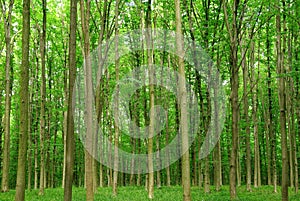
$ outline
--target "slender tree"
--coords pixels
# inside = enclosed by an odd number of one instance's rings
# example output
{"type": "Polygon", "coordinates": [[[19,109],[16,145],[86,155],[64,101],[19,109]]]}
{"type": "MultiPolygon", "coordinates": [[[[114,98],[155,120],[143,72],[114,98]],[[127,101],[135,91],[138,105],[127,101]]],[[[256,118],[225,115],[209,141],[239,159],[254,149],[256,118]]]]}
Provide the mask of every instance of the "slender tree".
{"type": "Polygon", "coordinates": [[[226,27],[229,34],[230,42],[230,46],[231,80],[231,97],[230,95],[232,114],[232,146],[230,158],[230,195],[231,199],[236,199],[237,195],[236,189],[237,169],[237,152],[238,148],[239,130],[238,124],[239,118],[239,106],[238,102],[239,94],[238,96],[239,80],[239,73],[238,58],[237,56],[238,50],[237,46],[238,42],[238,33],[237,20],[238,16],[237,16],[239,4],[239,0],[234,0],[232,4],[232,23],[230,24],[228,15],[227,10],[227,6],[226,1],[223,1],[223,5],[225,20],[226,27]]]}
{"type": "Polygon", "coordinates": [[[116,88],[116,93],[114,103],[114,126],[115,130],[114,141],[114,164],[113,183],[113,195],[116,196],[117,194],[118,179],[119,159],[118,151],[119,135],[119,120],[118,122],[119,116],[119,84],[118,86],[119,78],[119,62],[120,64],[119,55],[118,45],[119,29],[119,23],[118,19],[119,13],[119,0],[116,0],[115,11],[115,37],[116,35],[115,42],[115,67],[116,81],[117,85],[116,88]]]}
{"type": "Polygon", "coordinates": [[[86,180],[85,184],[86,188],[86,201],[92,201],[94,200],[93,165],[93,159],[92,155],[93,151],[93,133],[94,129],[93,120],[93,90],[92,67],[90,55],[90,36],[89,32],[90,12],[90,0],[88,0],[85,2],[82,0],[80,1],[81,21],[82,33],[84,41],[84,51],[83,49],[84,57],[84,71],[85,99],[85,121],[86,125],[85,146],[85,176],[86,180]]]}
{"type": "Polygon", "coordinates": [[[77,16],[77,0],[70,0],[70,21],[69,56],[69,76],[68,99],[68,104],[67,121],[66,146],[66,163],[64,183],[64,201],[68,201],[72,200],[72,188],[73,178],[74,156],[75,145],[74,134],[74,128],[73,105],[73,90],[75,81],[76,73],[76,38],[77,16]]]}
{"type": "MultiPolygon", "coordinates": [[[[153,200],[154,196],[154,166],[153,161],[154,157],[153,152],[153,138],[155,130],[155,120],[154,107],[155,103],[154,88],[153,84],[151,84],[150,85],[150,111],[149,120],[150,118],[149,127],[148,149],[148,186],[147,184],[148,190],[148,198],[153,200]]],[[[152,24],[151,22],[152,18],[152,14],[151,5],[152,1],[148,0],[148,3],[146,17],[146,35],[147,57],[147,62],[149,70],[149,83],[153,83],[154,79],[153,57],[152,40],[152,32],[151,28],[152,24]]]]}
{"type": "Polygon", "coordinates": [[[23,18],[22,41],[22,61],[20,75],[20,126],[19,139],[18,162],[17,177],[16,188],[15,201],[25,201],[25,191],[26,159],[27,149],[28,127],[28,100],[29,92],[28,94],[29,76],[29,54],[30,20],[30,0],[23,0],[23,18]]]}
{"type": "Polygon", "coordinates": [[[1,192],[5,192],[9,191],[9,172],[10,144],[10,129],[11,99],[11,90],[12,86],[11,75],[11,34],[12,12],[13,7],[14,3],[14,0],[10,0],[8,5],[8,9],[6,3],[1,1],[0,4],[2,11],[2,16],[4,24],[5,38],[6,55],[5,72],[5,105],[4,128],[4,145],[3,156],[2,177],[2,181],[1,192]]]}
{"type": "Polygon", "coordinates": [[[40,158],[41,156],[40,163],[40,183],[39,194],[42,195],[44,194],[45,180],[46,173],[45,168],[45,133],[46,131],[45,126],[46,116],[45,112],[46,98],[46,81],[45,68],[45,64],[46,36],[46,0],[42,1],[43,18],[42,33],[40,39],[40,47],[41,61],[42,67],[41,72],[42,70],[41,97],[41,107],[40,128],[40,158]]]}
{"type": "Polygon", "coordinates": [[[243,79],[243,85],[244,97],[243,101],[244,105],[243,104],[244,110],[245,127],[246,141],[246,172],[247,170],[246,177],[246,181],[247,191],[251,191],[251,158],[250,139],[250,132],[249,119],[248,112],[249,108],[248,103],[248,97],[247,93],[248,87],[248,69],[246,61],[245,50],[246,49],[242,46],[245,45],[241,42],[242,61],[243,79]]]}
{"type": "Polygon", "coordinates": [[[182,174],[183,196],[183,201],[191,201],[190,176],[190,171],[189,152],[188,148],[189,144],[188,130],[187,113],[187,93],[185,84],[186,84],[185,76],[184,59],[183,60],[184,52],[184,48],[182,28],[182,24],[180,4],[180,0],[174,0],[175,6],[176,40],[176,53],[178,61],[178,69],[179,75],[178,84],[179,104],[181,114],[180,117],[180,128],[179,128],[181,135],[182,147],[182,174]]]}
{"type": "MultiPolygon", "coordinates": [[[[277,191],[277,175],[276,156],[276,132],[274,132],[273,123],[274,123],[273,112],[273,107],[272,88],[272,79],[271,60],[271,45],[269,33],[269,32],[270,25],[268,21],[266,34],[267,36],[266,46],[267,50],[267,55],[268,79],[267,85],[268,87],[268,103],[269,101],[268,112],[269,117],[268,120],[268,135],[271,146],[270,155],[270,169],[272,169],[272,178],[269,179],[272,180],[275,194],[277,191]]],[[[270,178],[271,176],[271,170],[270,172],[270,178]]]]}
{"type": "MultiPolygon", "coordinates": [[[[276,16],[276,27],[277,37],[276,44],[277,62],[276,64],[277,68],[277,72],[279,76],[278,81],[278,97],[279,101],[280,117],[280,129],[281,137],[282,159],[282,185],[281,183],[282,189],[282,201],[288,201],[288,157],[287,144],[286,123],[286,104],[285,83],[285,79],[283,76],[285,72],[284,68],[284,64],[282,52],[281,31],[281,23],[280,8],[278,8],[278,13],[276,16]]],[[[283,0],[283,7],[285,3],[283,0]]]]}

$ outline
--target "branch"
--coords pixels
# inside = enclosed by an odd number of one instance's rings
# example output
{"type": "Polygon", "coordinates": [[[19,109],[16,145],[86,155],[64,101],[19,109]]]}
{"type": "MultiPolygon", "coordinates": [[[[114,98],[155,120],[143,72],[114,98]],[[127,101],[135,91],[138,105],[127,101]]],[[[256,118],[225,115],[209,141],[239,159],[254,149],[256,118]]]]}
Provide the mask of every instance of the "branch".
{"type": "Polygon", "coordinates": [[[233,41],[233,37],[231,32],[228,18],[227,8],[225,0],[223,0],[223,3],[224,15],[226,27],[230,37],[230,41],[232,42],[233,41]]]}

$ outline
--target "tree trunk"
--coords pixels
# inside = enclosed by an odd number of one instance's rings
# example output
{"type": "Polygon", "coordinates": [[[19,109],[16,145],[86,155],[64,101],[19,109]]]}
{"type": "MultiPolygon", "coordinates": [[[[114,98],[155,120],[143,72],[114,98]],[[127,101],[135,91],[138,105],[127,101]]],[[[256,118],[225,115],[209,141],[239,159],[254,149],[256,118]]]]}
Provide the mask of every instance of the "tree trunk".
{"type": "Polygon", "coordinates": [[[94,199],[93,162],[93,156],[92,158],[93,150],[93,140],[94,134],[93,136],[94,131],[93,118],[93,87],[92,68],[90,54],[90,41],[89,30],[90,8],[90,0],[85,1],[81,0],[80,3],[81,18],[82,32],[84,40],[84,70],[85,100],[85,113],[84,117],[86,126],[85,145],[85,170],[86,184],[85,182],[86,190],[86,201],[93,201],[94,199]]]}
{"type": "MultiPolygon", "coordinates": [[[[287,102],[289,116],[288,117],[288,126],[289,138],[290,154],[289,152],[290,160],[290,186],[296,190],[294,191],[297,191],[298,179],[298,172],[297,151],[296,139],[295,122],[295,107],[296,109],[295,104],[296,100],[295,97],[295,93],[294,80],[291,78],[288,79],[289,86],[287,90],[288,92],[287,94],[289,95],[287,99],[288,103],[287,102]]],[[[291,35],[289,32],[288,39],[288,72],[292,74],[292,44],[291,35]]]]}
{"type": "Polygon", "coordinates": [[[74,134],[74,121],[72,104],[73,102],[73,91],[76,75],[76,38],[77,16],[77,0],[70,0],[70,33],[69,38],[70,36],[69,43],[69,78],[68,97],[68,101],[67,124],[67,132],[65,133],[66,137],[66,163],[64,183],[64,201],[72,201],[72,188],[73,178],[74,156],[75,145],[74,134]]]}
{"type": "Polygon", "coordinates": [[[148,0],[148,6],[146,16],[146,27],[147,29],[146,34],[147,56],[147,62],[149,70],[150,96],[150,104],[149,109],[150,107],[149,121],[150,119],[149,126],[148,148],[148,198],[153,200],[154,196],[154,166],[153,161],[154,157],[153,152],[153,138],[155,130],[155,117],[154,110],[155,102],[154,85],[152,84],[154,80],[153,54],[152,43],[151,17],[152,12],[151,9],[151,0],[148,0]]]}
{"type": "Polygon", "coordinates": [[[278,12],[279,12],[276,16],[276,24],[277,38],[276,42],[277,60],[277,72],[279,76],[278,81],[278,95],[280,111],[280,130],[281,136],[282,158],[282,179],[281,183],[282,189],[282,201],[288,201],[288,160],[287,145],[286,124],[286,105],[285,84],[285,79],[283,76],[285,72],[283,63],[284,64],[281,46],[281,32],[280,11],[278,8],[278,12]]]}
{"type": "Polygon", "coordinates": [[[18,162],[17,175],[16,188],[15,201],[25,201],[25,191],[26,159],[27,149],[28,127],[28,95],[29,75],[29,51],[30,29],[30,0],[23,0],[23,18],[22,41],[22,62],[20,70],[20,128],[19,139],[18,162]]]}
{"type": "Polygon", "coordinates": [[[33,91],[34,91],[33,88],[34,88],[33,86],[31,90],[29,93],[29,107],[28,114],[29,118],[28,121],[28,148],[27,152],[28,168],[27,185],[27,189],[30,191],[32,187],[31,186],[32,178],[31,180],[32,174],[32,131],[32,124],[33,120],[32,109],[33,91]]]}
{"type": "Polygon", "coordinates": [[[187,123],[188,118],[187,111],[187,92],[185,84],[186,84],[185,76],[184,61],[183,57],[184,53],[184,49],[182,29],[181,14],[180,4],[180,0],[174,0],[175,6],[175,13],[176,21],[175,19],[176,27],[176,53],[178,61],[178,71],[179,75],[178,83],[179,105],[181,114],[180,117],[180,129],[182,145],[181,147],[182,155],[182,174],[183,196],[183,201],[191,201],[190,174],[190,170],[189,151],[188,122],[187,123]]]}
{"type": "Polygon", "coordinates": [[[277,191],[277,177],[276,158],[276,134],[273,130],[273,112],[272,89],[271,84],[272,86],[272,81],[271,62],[271,48],[269,36],[269,24],[268,22],[267,29],[267,44],[266,42],[267,48],[267,55],[268,75],[268,79],[267,83],[268,89],[268,105],[269,103],[268,112],[269,117],[268,120],[268,134],[270,145],[270,172],[270,179],[267,180],[271,182],[272,182],[274,189],[275,194],[277,191]],[[271,178],[271,174],[272,172],[272,176],[271,178]]]}
{"type": "Polygon", "coordinates": [[[251,70],[252,72],[251,81],[253,84],[253,86],[251,88],[253,92],[252,105],[253,108],[252,113],[253,122],[254,126],[253,130],[254,136],[254,187],[257,188],[258,186],[258,179],[260,162],[259,161],[259,147],[258,130],[257,111],[257,89],[256,85],[257,79],[255,79],[254,64],[254,42],[251,42],[250,62],[251,70]]]}
{"type": "Polygon", "coordinates": [[[43,21],[42,34],[40,38],[40,51],[41,57],[42,71],[42,75],[41,80],[42,78],[41,85],[41,99],[40,128],[40,180],[39,195],[44,195],[44,191],[45,183],[44,184],[46,174],[45,167],[45,122],[46,116],[45,111],[45,107],[46,97],[45,99],[46,93],[46,87],[45,66],[45,53],[46,47],[45,49],[46,39],[46,0],[43,0],[42,3],[43,17],[43,21]]]}
{"type": "Polygon", "coordinates": [[[248,108],[249,110],[248,101],[248,97],[247,93],[248,87],[248,69],[246,61],[246,52],[243,47],[243,43],[241,41],[242,60],[243,80],[243,92],[244,100],[243,98],[244,108],[244,117],[245,125],[246,145],[246,185],[247,191],[252,191],[251,188],[251,157],[250,138],[250,128],[249,121],[248,108]]]}
{"type": "Polygon", "coordinates": [[[227,12],[227,8],[225,0],[223,2],[225,20],[226,24],[227,31],[229,32],[230,38],[231,56],[230,54],[231,64],[231,95],[230,95],[232,111],[232,145],[230,161],[230,196],[232,200],[237,198],[236,186],[237,172],[237,164],[236,162],[237,158],[237,154],[239,134],[238,120],[239,112],[238,98],[239,98],[238,94],[239,82],[239,71],[237,54],[238,50],[237,45],[238,40],[237,19],[237,13],[239,1],[234,0],[233,5],[233,17],[231,27],[230,26],[227,12]]]}
{"type": "MultiPolygon", "coordinates": [[[[38,131],[38,112],[39,112],[37,108],[35,109],[35,113],[33,121],[33,131],[34,153],[34,189],[37,189],[38,187],[38,133],[37,135],[38,131]]],[[[38,105],[39,103],[38,99],[39,95],[39,86],[37,82],[34,86],[34,87],[35,98],[34,105],[38,105]]],[[[34,76],[34,80],[36,80],[38,79],[39,69],[39,65],[37,53],[35,51],[36,64],[35,68],[36,67],[34,76]]],[[[38,48],[34,46],[34,50],[38,48]]]]}
{"type": "Polygon", "coordinates": [[[12,87],[11,78],[11,25],[12,10],[14,2],[14,0],[10,0],[9,3],[8,15],[6,17],[6,9],[5,3],[4,1],[0,3],[1,7],[3,8],[2,11],[3,19],[4,23],[5,35],[6,55],[5,64],[5,104],[4,127],[4,143],[3,148],[4,146],[3,153],[2,179],[1,192],[5,192],[9,191],[9,174],[10,144],[10,123],[11,101],[11,91],[12,87]]]}
{"type": "Polygon", "coordinates": [[[119,23],[118,19],[119,13],[119,0],[116,0],[115,11],[115,37],[116,35],[115,42],[115,64],[116,84],[116,89],[115,93],[114,106],[113,105],[114,111],[114,126],[115,130],[114,139],[114,162],[113,183],[113,196],[117,196],[118,179],[119,161],[118,149],[119,139],[119,83],[118,85],[119,79],[119,65],[120,65],[118,45],[119,35],[119,28],[118,23],[119,23]]]}

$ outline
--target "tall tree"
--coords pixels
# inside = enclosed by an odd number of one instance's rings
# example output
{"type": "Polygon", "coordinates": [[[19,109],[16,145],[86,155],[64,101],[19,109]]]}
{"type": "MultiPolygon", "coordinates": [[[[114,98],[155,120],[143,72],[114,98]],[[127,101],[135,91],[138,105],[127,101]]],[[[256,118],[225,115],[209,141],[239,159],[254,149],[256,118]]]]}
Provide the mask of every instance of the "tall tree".
{"type": "Polygon", "coordinates": [[[184,57],[184,48],[182,28],[181,10],[180,5],[180,0],[174,0],[175,6],[175,15],[176,21],[175,19],[176,29],[176,53],[178,61],[178,71],[179,75],[178,82],[179,105],[181,114],[180,117],[180,128],[179,128],[181,135],[182,147],[182,174],[183,196],[183,201],[191,201],[190,176],[190,170],[189,151],[188,147],[189,147],[188,127],[187,100],[187,95],[185,75],[184,60],[183,55],[184,57]]]}
{"type": "Polygon", "coordinates": [[[29,92],[28,94],[29,76],[29,51],[30,29],[30,0],[23,0],[23,12],[22,14],[23,18],[22,41],[22,62],[20,70],[20,124],[19,139],[18,162],[17,176],[16,187],[15,201],[25,201],[25,191],[26,159],[27,149],[28,127],[28,100],[29,92]]]}
{"type": "Polygon", "coordinates": [[[238,50],[237,46],[238,42],[238,27],[237,23],[238,19],[237,12],[238,14],[239,0],[234,0],[232,4],[232,21],[230,25],[227,9],[227,4],[225,0],[224,0],[223,5],[225,20],[226,27],[229,34],[230,42],[230,59],[231,67],[230,65],[231,75],[231,95],[230,95],[232,114],[232,146],[230,158],[230,195],[231,199],[236,199],[237,195],[236,189],[237,169],[237,154],[239,134],[239,129],[238,125],[239,117],[239,106],[238,102],[239,94],[238,96],[239,82],[239,73],[238,58],[237,56],[238,50]]]}
{"type": "Polygon", "coordinates": [[[119,14],[119,0],[116,0],[115,11],[115,59],[115,63],[116,85],[116,93],[114,101],[114,126],[115,130],[114,141],[114,163],[113,184],[113,195],[117,195],[118,178],[119,160],[118,150],[119,136],[119,87],[119,83],[118,85],[119,79],[119,63],[120,63],[118,46],[119,28],[119,22],[118,18],[119,14]]]}
{"type": "Polygon", "coordinates": [[[90,28],[89,24],[90,20],[90,0],[85,1],[81,0],[80,3],[81,19],[81,23],[82,31],[84,42],[84,71],[85,99],[85,121],[86,125],[85,146],[85,170],[86,184],[85,182],[86,188],[86,201],[93,201],[94,199],[93,166],[93,159],[92,155],[93,151],[93,133],[94,129],[93,120],[93,89],[92,68],[90,54],[90,36],[89,32],[90,28]]]}
{"type": "Polygon", "coordinates": [[[66,143],[66,163],[64,183],[64,201],[68,201],[72,200],[72,188],[73,178],[74,156],[75,145],[74,134],[74,128],[73,105],[73,90],[75,82],[76,74],[76,38],[77,16],[77,0],[70,0],[70,18],[69,53],[69,77],[68,100],[67,124],[66,143]]]}
{"type": "Polygon", "coordinates": [[[5,71],[5,105],[4,128],[4,142],[3,159],[2,180],[1,191],[6,192],[9,190],[9,172],[10,144],[10,129],[11,99],[11,90],[12,86],[11,75],[11,32],[12,14],[12,11],[14,3],[14,0],[10,0],[8,5],[8,9],[6,4],[3,0],[0,3],[4,25],[5,37],[6,56],[5,71]]]}
{"type": "Polygon", "coordinates": [[[246,61],[246,53],[243,42],[242,40],[241,43],[242,61],[243,79],[243,88],[244,96],[243,101],[245,125],[246,143],[246,172],[247,170],[246,177],[246,181],[247,191],[251,191],[251,158],[250,139],[250,132],[249,119],[248,112],[249,108],[248,103],[248,97],[247,93],[248,87],[248,67],[246,61]]]}
{"type": "MultiPolygon", "coordinates": [[[[282,159],[282,179],[281,183],[282,189],[282,201],[288,201],[288,167],[288,157],[287,144],[286,123],[286,103],[285,82],[285,77],[283,77],[284,73],[285,73],[284,66],[284,60],[282,48],[281,35],[281,23],[280,8],[278,8],[278,12],[276,16],[276,30],[277,34],[276,43],[276,50],[277,56],[276,54],[277,59],[276,64],[277,68],[277,72],[279,76],[278,81],[278,97],[279,101],[280,117],[280,129],[281,137],[282,159]]],[[[283,0],[283,8],[285,5],[285,1],[283,0]]],[[[284,25],[285,23],[285,16],[284,18],[284,25]]],[[[277,2],[280,4],[280,1],[277,2]]]]}
{"type": "MultiPolygon", "coordinates": [[[[267,38],[266,44],[267,52],[267,57],[268,79],[267,83],[268,89],[268,103],[269,101],[268,112],[269,117],[268,120],[268,135],[271,146],[270,155],[270,166],[272,166],[272,181],[274,188],[274,192],[277,192],[277,177],[276,156],[276,132],[274,132],[273,123],[274,123],[273,112],[273,108],[272,87],[272,80],[271,59],[271,43],[269,33],[270,26],[270,22],[267,23],[267,28],[266,32],[267,38]]],[[[271,176],[271,171],[270,173],[270,178],[271,176]]]]}
{"type": "Polygon", "coordinates": [[[153,81],[154,81],[153,53],[152,42],[152,32],[151,28],[152,24],[151,22],[152,18],[152,14],[151,5],[152,1],[148,0],[147,10],[146,15],[146,29],[147,27],[146,34],[147,58],[147,62],[149,70],[150,93],[150,104],[149,127],[148,148],[148,186],[147,184],[148,190],[148,198],[153,200],[154,196],[154,166],[153,161],[154,157],[153,152],[153,138],[155,130],[155,118],[154,109],[155,101],[153,81]]]}
{"type": "Polygon", "coordinates": [[[42,1],[43,18],[42,33],[40,39],[40,45],[41,63],[42,67],[41,71],[42,75],[41,80],[42,78],[41,89],[41,107],[40,128],[40,178],[40,183],[39,194],[42,195],[44,194],[45,180],[46,173],[45,170],[45,142],[45,133],[46,131],[45,126],[46,116],[45,112],[46,98],[46,85],[45,64],[45,60],[46,40],[46,0],[42,1]]]}

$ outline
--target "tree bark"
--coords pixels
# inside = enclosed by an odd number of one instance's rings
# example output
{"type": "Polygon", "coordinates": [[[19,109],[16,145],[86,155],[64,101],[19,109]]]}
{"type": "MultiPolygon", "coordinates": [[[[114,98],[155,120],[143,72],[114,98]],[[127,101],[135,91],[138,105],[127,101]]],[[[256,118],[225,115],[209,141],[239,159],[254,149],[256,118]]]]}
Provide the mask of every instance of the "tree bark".
{"type": "Polygon", "coordinates": [[[115,64],[116,84],[116,89],[115,93],[114,106],[113,105],[114,111],[114,126],[115,130],[114,141],[114,162],[113,183],[113,195],[117,197],[118,190],[117,192],[118,182],[119,157],[118,153],[119,135],[119,83],[118,85],[119,79],[119,65],[120,65],[118,44],[119,30],[119,23],[118,19],[119,13],[119,0],[116,0],[115,9],[115,60],[115,64]]]}
{"type": "Polygon", "coordinates": [[[9,181],[10,147],[10,124],[11,102],[11,91],[12,87],[11,78],[11,42],[11,27],[12,9],[14,4],[14,0],[10,0],[9,3],[9,7],[7,12],[7,10],[4,1],[0,3],[2,10],[3,19],[4,23],[5,35],[6,57],[5,62],[5,104],[4,127],[4,138],[3,153],[2,180],[1,191],[4,192],[8,192],[9,190],[9,181]],[[6,17],[6,12],[8,13],[6,17]]]}
{"type": "Polygon", "coordinates": [[[280,113],[280,130],[281,136],[282,158],[282,179],[281,183],[282,189],[282,201],[288,201],[288,157],[287,144],[286,123],[286,104],[285,83],[285,79],[283,76],[285,72],[284,69],[284,64],[281,46],[281,26],[280,7],[278,10],[279,13],[276,16],[276,26],[277,38],[276,42],[277,60],[276,67],[277,65],[277,74],[279,75],[278,82],[278,94],[280,113]]]}
{"type": "Polygon", "coordinates": [[[241,42],[242,61],[243,79],[243,89],[244,97],[243,101],[244,111],[245,131],[246,139],[246,185],[247,191],[252,191],[251,188],[251,157],[250,138],[250,130],[249,119],[248,108],[249,110],[248,101],[248,97],[247,93],[248,87],[248,69],[246,61],[246,52],[243,47],[244,44],[241,42]]]}
{"type": "Polygon", "coordinates": [[[227,12],[227,8],[225,0],[223,2],[225,20],[226,24],[227,31],[229,32],[230,40],[231,56],[230,54],[231,62],[231,95],[230,95],[232,111],[232,145],[230,161],[230,196],[232,200],[237,198],[236,186],[237,174],[237,164],[236,162],[237,158],[237,154],[239,134],[239,129],[238,125],[239,117],[238,119],[239,113],[238,97],[239,79],[239,71],[237,54],[238,50],[237,47],[238,41],[237,18],[237,12],[239,1],[234,0],[233,5],[232,11],[233,13],[233,17],[231,27],[230,26],[227,12]]]}
{"type": "Polygon", "coordinates": [[[45,138],[45,119],[46,121],[45,107],[46,97],[45,99],[46,93],[46,87],[45,66],[45,53],[46,47],[45,49],[46,39],[46,0],[42,0],[43,19],[42,34],[40,38],[40,45],[41,63],[42,67],[41,72],[42,70],[41,80],[42,78],[41,85],[41,107],[40,112],[41,110],[40,117],[40,180],[39,195],[44,195],[44,191],[45,183],[44,184],[46,174],[45,167],[45,138]]]}
{"type": "Polygon", "coordinates": [[[86,201],[93,201],[94,199],[93,162],[93,156],[92,158],[93,150],[93,137],[94,137],[93,133],[94,129],[93,120],[93,88],[92,67],[90,55],[90,39],[89,32],[90,10],[90,0],[85,1],[81,0],[80,3],[81,18],[81,22],[82,32],[84,40],[84,70],[85,74],[84,78],[85,92],[85,114],[84,116],[86,125],[85,146],[85,170],[86,184],[85,182],[86,190],[86,201]]]}
{"type": "MultiPolygon", "coordinates": [[[[155,100],[155,96],[154,85],[150,84],[150,92],[149,90],[150,96],[150,104],[149,125],[148,150],[148,189],[148,198],[153,200],[154,196],[154,167],[153,160],[155,156],[153,154],[153,138],[155,130],[155,116],[154,112],[155,100]]],[[[147,62],[149,70],[149,83],[152,83],[153,83],[154,79],[153,59],[152,38],[151,21],[152,17],[151,16],[152,12],[151,9],[151,5],[152,1],[148,0],[148,6],[146,14],[146,29],[147,27],[146,34],[147,56],[147,62]]]]}
{"type": "Polygon", "coordinates": [[[258,107],[257,98],[257,83],[256,85],[257,79],[255,79],[254,64],[254,42],[251,42],[250,62],[251,70],[252,71],[251,80],[253,86],[251,88],[253,92],[252,104],[253,108],[252,113],[253,122],[254,144],[254,186],[256,189],[259,185],[258,186],[259,176],[259,169],[260,165],[259,148],[258,129],[257,114],[257,105],[258,107]]]}
{"type": "Polygon", "coordinates": [[[178,90],[179,105],[181,114],[180,117],[180,125],[181,141],[182,147],[181,145],[182,153],[182,174],[183,196],[183,201],[191,201],[190,175],[190,170],[189,151],[188,146],[189,148],[188,126],[187,117],[188,117],[187,112],[187,92],[185,84],[186,84],[185,76],[184,61],[183,57],[184,55],[184,49],[182,29],[182,24],[180,4],[180,0],[174,0],[175,6],[175,13],[176,21],[175,19],[176,27],[176,53],[178,61],[178,71],[179,75],[178,84],[179,89],[178,90]]]}
{"type": "Polygon", "coordinates": [[[25,201],[25,192],[26,158],[27,151],[28,125],[28,100],[29,92],[28,94],[29,76],[29,51],[30,29],[30,0],[23,0],[23,18],[22,41],[22,62],[20,70],[20,126],[19,139],[18,162],[17,175],[16,188],[15,201],[25,201]]]}
{"type": "Polygon", "coordinates": [[[74,156],[75,145],[74,134],[74,124],[73,107],[72,109],[73,103],[73,90],[75,82],[76,74],[76,38],[77,16],[77,0],[70,0],[70,23],[69,56],[69,76],[68,99],[68,104],[67,121],[66,146],[66,163],[64,183],[64,201],[72,201],[72,188],[73,178],[74,156]]]}
{"type": "MultiPolygon", "coordinates": [[[[33,86],[31,90],[29,93],[29,102],[28,117],[29,115],[28,124],[28,148],[27,153],[28,167],[27,184],[27,189],[30,191],[32,187],[31,185],[32,181],[32,146],[32,125],[33,121],[32,108],[32,101],[34,96],[33,95],[34,88],[33,86]]],[[[30,75],[29,77],[31,77],[30,75]]]]}

